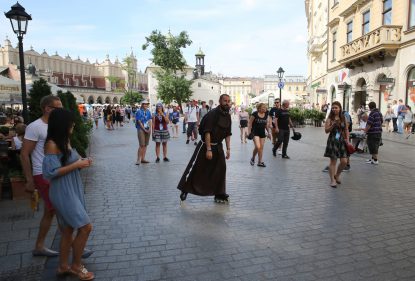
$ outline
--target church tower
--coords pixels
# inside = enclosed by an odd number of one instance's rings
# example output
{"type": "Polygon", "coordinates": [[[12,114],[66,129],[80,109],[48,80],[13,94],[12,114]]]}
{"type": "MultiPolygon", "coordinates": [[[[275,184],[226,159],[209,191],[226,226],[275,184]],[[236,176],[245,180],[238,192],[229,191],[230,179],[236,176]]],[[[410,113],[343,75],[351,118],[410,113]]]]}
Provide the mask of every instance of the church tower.
{"type": "Polygon", "coordinates": [[[195,55],[196,59],[196,69],[198,76],[199,77],[204,75],[205,73],[205,68],[204,59],[205,55],[202,51],[200,47],[199,50],[195,55]]]}

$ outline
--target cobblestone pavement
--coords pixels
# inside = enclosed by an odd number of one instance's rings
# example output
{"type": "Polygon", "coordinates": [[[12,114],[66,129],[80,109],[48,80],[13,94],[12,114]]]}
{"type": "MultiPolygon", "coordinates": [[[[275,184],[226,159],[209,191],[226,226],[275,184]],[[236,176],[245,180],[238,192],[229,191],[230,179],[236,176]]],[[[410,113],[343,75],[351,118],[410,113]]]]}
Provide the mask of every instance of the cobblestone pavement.
{"type": "MultiPolygon", "coordinates": [[[[380,153],[380,166],[364,164],[366,155],[353,155],[351,172],[343,174],[342,183],[336,190],[329,187],[328,173],[320,172],[329,161],[323,157],[326,138],[322,128],[302,128],[303,140],[296,142],[290,141],[288,152],[290,160],[272,157],[269,141],[265,148],[266,169],[248,165],[253,144],[240,144],[238,128],[235,123],[231,158],[228,162],[227,186],[232,202],[228,205],[215,204],[212,197],[200,197],[189,195],[184,204],[180,207],[177,184],[194,149],[193,145],[184,143],[184,135],[169,142],[169,163],[154,163],[154,143],[149,144],[148,157],[152,164],[134,166],[137,144],[135,129],[130,125],[114,131],[107,131],[101,125],[93,134],[92,153],[95,163],[86,173],[86,195],[88,210],[95,227],[87,245],[96,252],[85,261],[88,269],[95,272],[97,280],[297,280],[415,280],[415,231],[414,144],[385,140],[380,153]]],[[[43,280],[55,280],[54,274],[57,259],[50,259],[43,275],[43,280]]]]}

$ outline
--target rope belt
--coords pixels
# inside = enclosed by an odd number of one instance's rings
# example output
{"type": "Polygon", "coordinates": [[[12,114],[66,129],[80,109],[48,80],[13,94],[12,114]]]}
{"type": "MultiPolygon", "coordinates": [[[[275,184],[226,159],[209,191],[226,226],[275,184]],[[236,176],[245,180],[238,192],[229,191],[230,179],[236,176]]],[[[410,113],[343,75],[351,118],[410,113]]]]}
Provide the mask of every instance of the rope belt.
{"type": "MultiPolygon", "coordinates": [[[[201,139],[202,144],[199,148],[196,155],[188,172],[186,176],[186,183],[188,180],[189,175],[190,177],[191,172],[193,169],[199,154],[203,145],[205,145],[205,142],[202,140],[201,139]]],[[[211,146],[216,146],[219,144],[217,143],[211,143],[211,146]]]]}

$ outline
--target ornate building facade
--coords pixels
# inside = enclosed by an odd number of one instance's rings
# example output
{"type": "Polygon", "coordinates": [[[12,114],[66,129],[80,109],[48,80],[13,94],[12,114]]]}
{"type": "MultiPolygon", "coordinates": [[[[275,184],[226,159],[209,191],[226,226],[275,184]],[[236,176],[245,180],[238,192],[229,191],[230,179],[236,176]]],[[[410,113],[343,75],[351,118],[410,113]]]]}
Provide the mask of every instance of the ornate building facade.
{"type": "MultiPolygon", "coordinates": [[[[356,112],[358,107],[371,101],[375,101],[383,113],[389,104],[394,100],[402,99],[405,103],[411,106],[415,106],[415,0],[330,0],[328,9],[327,38],[327,72],[324,86],[327,92],[327,101],[331,102],[335,100],[341,101],[345,108],[352,113],[356,112]]],[[[306,7],[314,5],[319,1],[307,0],[306,7]]]]}
{"type": "MultiPolygon", "coordinates": [[[[147,80],[147,76],[137,70],[137,60],[133,52],[121,62],[116,58],[112,63],[108,55],[104,61],[92,63],[89,60],[83,61],[79,58],[73,59],[68,55],[62,57],[57,53],[50,55],[44,50],[40,53],[31,48],[24,52],[24,58],[27,65],[26,69],[27,73],[27,83],[30,83],[39,78],[43,78],[50,83],[73,93],[78,101],[88,103],[119,103],[121,98],[124,94],[124,90],[131,90],[140,92],[145,95],[148,91],[147,80]]],[[[9,78],[16,80],[20,80],[19,57],[18,48],[13,47],[10,40],[6,39],[0,49],[0,66],[9,78]]]]}

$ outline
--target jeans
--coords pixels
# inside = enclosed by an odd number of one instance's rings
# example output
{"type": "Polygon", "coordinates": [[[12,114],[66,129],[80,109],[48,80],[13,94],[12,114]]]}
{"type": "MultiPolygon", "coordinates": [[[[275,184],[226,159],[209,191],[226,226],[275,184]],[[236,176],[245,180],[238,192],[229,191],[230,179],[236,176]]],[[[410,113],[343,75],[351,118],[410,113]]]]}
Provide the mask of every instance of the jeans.
{"type": "Polygon", "coordinates": [[[397,122],[397,118],[395,117],[392,118],[393,124],[393,131],[396,132],[398,131],[397,122]]]}
{"type": "Polygon", "coordinates": [[[183,125],[182,123],[183,129],[183,133],[186,133],[186,123],[184,119],[183,121],[183,125]]]}
{"type": "Polygon", "coordinates": [[[398,132],[399,134],[403,134],[403,116],[398,116],[397,121],[398,132]]]}

